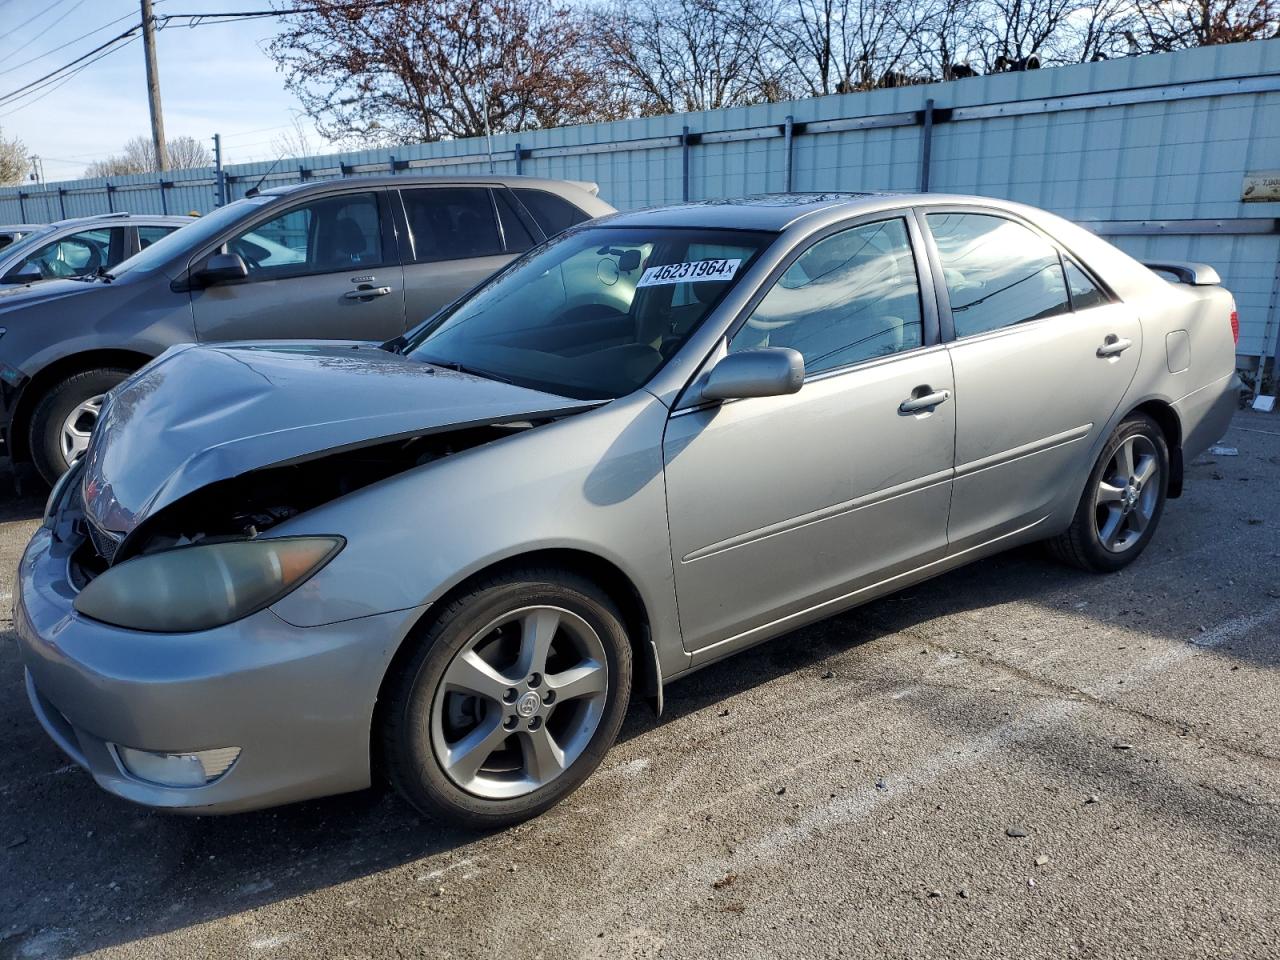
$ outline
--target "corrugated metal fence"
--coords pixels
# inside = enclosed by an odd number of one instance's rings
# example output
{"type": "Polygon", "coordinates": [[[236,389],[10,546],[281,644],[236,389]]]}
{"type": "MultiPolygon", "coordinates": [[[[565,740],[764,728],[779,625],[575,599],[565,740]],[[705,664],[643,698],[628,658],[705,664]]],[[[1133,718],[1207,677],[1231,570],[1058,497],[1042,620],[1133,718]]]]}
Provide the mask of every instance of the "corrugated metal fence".
{"type": "MultiPolygon", "coordinates": [[[[1084,223],[1139,257],[1206,261],[1217,266],[1240,303],[1242,366],[1275,353],[1280,321],[1280,202],[1246,203],[1241,199],[1245,174],[1280,167],[1280,39],[1097,63],[765,105],[494,136],[490,155],[482,138],[225,167],[227,198],[239,197],[266,174],[265,186],[304,179],[406,171],[458,174],[511,173],[597,181],[603,198],[621,208],[784,190],[928,190],[998,196],[1037,205],[1084,223]]],[[[119,210],[156,213],[210,210],[217,202],[216,171],[205,169],[166,173],[52,184],[45,189],[0,189],[0,221],[45,220],[119,210]]]]}

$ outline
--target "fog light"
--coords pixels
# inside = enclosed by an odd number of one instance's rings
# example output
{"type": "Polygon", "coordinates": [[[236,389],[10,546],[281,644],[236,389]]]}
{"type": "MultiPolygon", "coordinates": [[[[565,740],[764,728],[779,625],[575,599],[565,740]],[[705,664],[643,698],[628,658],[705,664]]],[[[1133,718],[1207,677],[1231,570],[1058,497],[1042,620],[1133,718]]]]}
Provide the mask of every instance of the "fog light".
{"type": "Polygon", "coordinates": [[[221,777],[235,762],[241,751],[239,747],[231,747],[177,754],[146,751],[115,745],[115,751],[122,767],[130,774],[138,779],[168,787],[192,787],[203,786],[221,777]]]}

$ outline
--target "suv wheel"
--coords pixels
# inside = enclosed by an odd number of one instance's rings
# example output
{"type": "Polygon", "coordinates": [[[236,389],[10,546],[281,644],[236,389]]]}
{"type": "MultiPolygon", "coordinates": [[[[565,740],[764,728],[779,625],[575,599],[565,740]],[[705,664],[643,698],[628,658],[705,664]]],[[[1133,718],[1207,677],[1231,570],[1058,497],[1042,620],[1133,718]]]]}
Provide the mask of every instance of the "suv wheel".
{"type": "Polygon", "coordinates": [[[97,420],[105,394],[129,376],[131,371],[120,368],[99,368],[78,373],[58,383],[38,401],[31,419],[29,443],[33,463],[45,481],[52,485],[78,456],[83,454],[97,420]]]}
{"type": "Polygon", "coordinates": [[[475,829],[502,828],[537,815],[569,795],[595,770],[614,741],[627,708],[631,684],[631,649],[620,613],[608,595],[588,579],[557,569],[524,569],[485,582],[445,606],[384,690],[380,710],[383,764],[393,784],[415,807],[475,829]]]}

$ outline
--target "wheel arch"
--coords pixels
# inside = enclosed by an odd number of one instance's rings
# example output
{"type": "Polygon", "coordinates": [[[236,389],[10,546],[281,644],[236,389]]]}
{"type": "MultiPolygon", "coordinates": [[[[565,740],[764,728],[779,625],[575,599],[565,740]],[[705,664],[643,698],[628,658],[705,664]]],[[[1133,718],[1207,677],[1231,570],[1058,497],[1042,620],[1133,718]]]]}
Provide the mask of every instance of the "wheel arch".
{"type": "Polygon", "coordinates": [[[1141,413],[1150,417],[1160,428],[1165,438],[1169,454],[1170,470],[1167,497],[1171,499],[1179,497],[1183,490],[1184,468],[1182,452],[1182,424],[1177,412],[1169,403],[1158,399],[1149,399],[1136,406],[1130,413],[1141,413]]]}
{"type": "MultiPolygon", "coordinates": [[[[632,689],[649,699],[657,714],[662,711],[662,677],[656,649],[651,639],[650,616],[638,589],[624,571],[607,559],[591,552],[573,548],[548,548],[529,551],[501,559],[473,572],[451,587],[435,601],[409,631],[389,662],[379,686],[374,716],[385,699],[384,691],[404,662],[412,656],[414,639],[432,623],[436,611],[444,608],[453,598],[470,590],[475,584],[506,572],[529,567],[551,567],[580,575],[599,585],[620,608],[631,647],[635,674],[632,689]]],[[[376,718],[370,727],[371,745],[378,745],[376,718]]]]}
{"type": "Polygon", "coordinates": [[[129,349],[99,349],[68,354],[50,362],[30,377],[19,394],[9,427],[10,456],[16,461],[30,461],[29,432],[31,417],[40,400],[51,386],[71,376],[94,369],[112,367],[135,371],[153,359],[152,355],[129,349]]]}

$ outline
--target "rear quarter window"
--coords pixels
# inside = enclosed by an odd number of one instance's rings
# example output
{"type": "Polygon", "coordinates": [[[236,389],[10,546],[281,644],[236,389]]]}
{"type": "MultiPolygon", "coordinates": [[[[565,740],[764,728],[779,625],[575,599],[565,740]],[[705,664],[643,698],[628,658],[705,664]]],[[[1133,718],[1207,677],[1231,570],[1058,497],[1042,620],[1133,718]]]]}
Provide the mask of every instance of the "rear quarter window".
{"type": "Polygon", "coordinates": [[[572,226],[590,219],[589,215],[562,197],[547,191],[525,188],[514,188],[513,191],[546,235],[550,237],[560,233],[572,226]]]}

